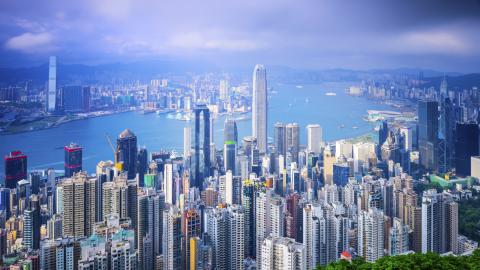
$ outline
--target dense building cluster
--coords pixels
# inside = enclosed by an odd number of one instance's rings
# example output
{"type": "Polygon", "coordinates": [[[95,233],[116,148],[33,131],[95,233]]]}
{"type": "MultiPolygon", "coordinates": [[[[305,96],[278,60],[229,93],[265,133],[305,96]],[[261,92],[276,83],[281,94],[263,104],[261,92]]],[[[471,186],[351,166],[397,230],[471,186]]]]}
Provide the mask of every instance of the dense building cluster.
{"type": "MultiPolygon", "coordinates": [[[[109,269],[186,269],[191,270],[224,269],[310,269],[343,259],[362,257],[369,263],[388,255],[399,255],[414,252],[463,255],[478,247],[477,243],[459,234],[458,200],[470,196],[469,188],[477,187],[476,182],[480,171],[478,123],[464,120],[447,91],[446,83],[441,85],[438,100],[418,101],[418,123],[381,122],[377,141],[352,140],[324,141],[322,127],[315,123],[302,128],[296,123],[276,123],[273,127],[273,141],[269,142],[268,129],[267,73],[265,67],[257,65],[253,71],[252,135],[239,139],[235,119],[226,119],[223,133],[223,149],[216,149],[211,128],[211,108],[200,102],[202,98],[194,96],[192,125],[184,128],[184,152],[180,156],[167,152],[150,152],[138,146],[136,134],[127,128],[117,136],[113,160],[99,161],[95,173],[82,170],[82,147],[75,144],[65,146],[65,174],[58,174],[53,170],[27,171],[27,156],[16,150],[5,157],[5,187],[0,188],[0,264],[7,269],[109,269]],[[426,174],[437,182],[457,185],[455,190],[415,189],[424,184],[426,174]],[[307,146],[299,143],[305,129],[307,146]]],[[[220,97],[225,100],[229,98],[228,83],[223,80],[220,85],[220,97]]],[[[81,88],[68,91],[82,93],[81,88]]],[[[75,103],[72,108],[83,105],[75,103]]]]}

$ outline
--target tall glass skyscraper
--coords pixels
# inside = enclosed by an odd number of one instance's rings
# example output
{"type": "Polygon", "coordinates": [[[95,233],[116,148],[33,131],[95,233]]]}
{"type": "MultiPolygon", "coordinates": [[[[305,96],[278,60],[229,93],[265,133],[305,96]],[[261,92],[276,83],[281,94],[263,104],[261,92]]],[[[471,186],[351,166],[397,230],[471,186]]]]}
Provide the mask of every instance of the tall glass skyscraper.
{"type": "Polygon", "coordinates": [[[191,183],[191,187],[197,187],[202,189],[203,183],[203,179],[211,174],[210,173],[210,113],[208,107],[203,104],[196,107],[195,112],[195,130],[194,161],[194,179],[191,183]]]}
{"type": "Polygon", "coordinates": [[[48,91],[47,104],[47,108],[48,112],[54,112],[56,108],[56,57],[54,56],[50,56],[49,67],[49,76],[48,91]]]}
{"type": "Polygon", "coordinates": [[[267,149],[267,113],[268,109],[267,96],[267,89],[266,70],[264,66],[257,64],[254,69],[253,76],[253,89],[252,112],[252,135],[257,138],[258,148],[261,153],[266,153],[267,149]]]}
{"type": "Polygon", "coordinates": [[[130,130],[126,129],[118,136],[117,141],[117,155],[116,162],[123,162],[123,167],[125,171],[128,171],[128,179],[133,179],[136,177],[137,157],[137,138],[135,134],[130,130]]]}
{"type": "Polygon", "coordinates": [[[438,102],[434,101],[418,101],[418,142],[420,158],[420,163],[424,169],[431,170],[437,170],[437,164],[436,147],[438,139],[438,127],[439,121],[438,102]]]}

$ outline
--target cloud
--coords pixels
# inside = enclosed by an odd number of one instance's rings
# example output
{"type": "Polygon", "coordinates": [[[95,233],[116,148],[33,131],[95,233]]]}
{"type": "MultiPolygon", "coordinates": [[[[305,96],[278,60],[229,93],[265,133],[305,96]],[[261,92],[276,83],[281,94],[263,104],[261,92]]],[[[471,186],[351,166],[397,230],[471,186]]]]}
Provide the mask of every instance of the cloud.
{"type": "Polygon", "coordinates": [[[266,42],[259,40],[240,38],[228,38],[222,37],[218,34],[212,35],[216,37],[211,37],[205,34],[197,32],[191,32],[183,34],[173,35],[167,43],[170,46],[174,48],[192,49],[209,50],[234,51],[250,51],[264,49],[268,47],[268,45],[266,42]]]}
{"type": "Polygon", "coordinates": [[[12,37],[5,42],[5,47],[8,49],[15,50],[27,53],[34,53],[38,51],[44,51],[52,49],[53,35],[47,32],[39,33],[35,33],[27,32],[20,35],[12,37]]]}
{"type": "Polygon", "coordinates": [[[396,42],[401,46],[402,50],[407,50],[413,53],[426,53],[449,54],[469,54],[471,47],[468,40],[457,34],[451,32],[439,30],[434,30],[432,31],[424,31],[410,32],[400,35],[396,42]]]}

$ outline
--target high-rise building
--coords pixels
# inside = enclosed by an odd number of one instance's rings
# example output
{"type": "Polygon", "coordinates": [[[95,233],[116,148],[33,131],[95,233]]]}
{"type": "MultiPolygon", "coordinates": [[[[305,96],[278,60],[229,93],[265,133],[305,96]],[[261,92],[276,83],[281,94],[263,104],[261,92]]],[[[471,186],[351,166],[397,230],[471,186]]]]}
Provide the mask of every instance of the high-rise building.
{"type": "Polygon", "coordinates": [[[307,126],[307,150],[316,154],[319,154],[321,151],[321,149],[323,141],[322,132],[322,128],[317,124],[311,124],[307,126]]]}
{"type": "Polygon", "coordinates": [[[234,141],[237,145],[238,143],[238,134],[237,125],[235,119],[226,119],[224,124],[223,137],[223,142],[225,143],[228,141],[234,141]]]}
{"type": "Polygon", "coordinates": [[[336,161],[336,157],[335,156],[332,152],[330,147],[326,147],[323,154],[324,169],[323,173],[324,183],[326,185],[333,185],[333,166],[336,161]]]}
{"type": "Polygon", "coordinates": [[[176,201],[176,186],[174,180],[173,173],[173,164],[168,163],[164,165],[164,187],[163,189],[165,193],[165,202],[172,205],[175,205],[176,201]]]}
{"type": "Polygon", "coordinates": [[[50,112],[54,112],[56,109],[57,85],[56,87],[56,57],[54,56],[50,56],[49,65],[49,78],[48,83],[47,104],[47,111],[50,112]]]}
{"type": "Polygon", "coordinates": [[[257,139],[258,147],[260,153],[266,153],[267,149],[267,116],[268,112],[267,89],[267,85],[266,70],[264,66],[257,64],[254,69],[253,74],[253,79],[252,120],[252,135],[257,139]]]}
{"type": "Polygon", "coordinates": [[[255,210],[256,205],[255,200],[255,186],[253,181],[249,180],[244,180],[242,187],[242,205],[244,209],[245,221],[245,235],[247,236],[245,240],[245,246],[246,256],[251,258],[256,256],[256,247],[255,249],[256,241],[256,233],[255,228],[256,230],[255,217],[256,217],[255,210]]]}
{"type": "Polygon", "coordinates": [[[80,243],[73,238],[63,238],[54,240],[47,239],[42,241],[40,249],[40,269],[56,269],[73,270],[78,269],[78,263],[80,259],[81,251],[80,243]]]}
{"type": "Polygon", "coordinates": [[[445,173],[453,167],[452,161],[454,156],[454,141],[455,117],[454,106],[450,99],[446,96],[445,92],[440,99],[439,129],[438,134],[438,139],[439,139],[437,147],[438,149],[438,171],[441,173],[445,173]]]}
{"type": "Polygon", "coordinates": [[[201,235],[201,219],[200,214],[198,210],[194,208],[190,208],[183,212],[183,229],[182,227],[183,235],[183,243],[182,248],[184,257],[183,261],[184,265],[184,269],[190,270],[190,254],[191,250],[190,246],[191,242],[191,238],[200,237],[201,235]]]}
{"type": "Polygon", "coordinates": [[[62,89],[63,109],[66,113],[70,113],[87,112],[90,110],[90,87],[84,87],[77,85],[73,85],[71,86],[64,86],[62,89]]]}
{"type": "Polygon", "coordinates": [[[122,218],[127,218],[128,216],[127,212],[128,208],[128,199],[128,188],[126,179],[122,177],[118,177],[113,181],[104,183],[102,189],[102,216],[105,217],[108,215],[115,214],[122,218]]]}
{"type": "Polygon", "coordinates": [[[18,181],[22,180],[27,178],[27,156],[20,151],[13,151],[8,155],[4,157],[5,167],[5,186],[10,189],[15,189],[18,181]]]}
{"type": "Polygon", "coordinates": [[[235,141],[225,141],[224,146],[224,167],[225,171],[230,171],[235,175],[237,175],[236,168],[235,169],[236,159],[236,153],[237,147],[235,141]]]}
{"type": "Polygon", "coordinates": [[[139,186],[142,187],[145,185],[145,178],[144,180],[145,174],[149,173],[148,172],[148,152],[146,148],[145,147],[141,147],[138,152],[137,157],[137,169],[139,186]]]}
{"type": "Polygon", "coordinates": [[[276,237],[268,236],[262,243],[262,255],[261,259],[257,260],[257,269],[264,270],[276,270],[295,269],[304,270],[309,269],[306,263],[306,253],[304,245],[297,243],[294,239],[282,237],[276,237]]]}
{"type": "Polygon", "coordinates": [[[78,145],[74,143],[71,143],[71,144],[64,147],[65,160],[64,164],[65,170],[65,177],[70,177],[74,174],[82,170],[82,154],[83,148],[78,145]]]}
{"type": "Polygon", "coordinates": [[[29,206],[24,212],[24,226],[23,237],[24,245],[30,250],[35,250],[39,249],[40,245],[40,225],[41,227],[40,210],[41,212],[39,199],[37,195],[32,195],[30,199],[29,206]]]}
{"type": "Polygon", "coordinates": [[[181,211],[175,206],[169,205],[166,209],[163,214],[163,241],[162,239],[163,247],[163,269],[168,270],[174,270],[182,268],[182,255],[181,250],[182,242],[182,231],[181,227],[182,219],[181,211]]]}
{"type": "Polygon", "coordinates": [[[219,91],[220,93],[220,99],[223,100],[228,100],[229,98],[230,93],[229,92],[229,85],[228,80],[221,80],[220,83],[219,91]]]}
{"type": "Polygon", "coordinates": [[[450,252],[457,253],[458,245],[458,204],[454,202],[452,196],[446,193],[439,193],[434,189],[424,191],[422,199],[422,253],[435,252],[439,254],[450,252]]]}
{"type": "Polygon", "coordinates": [[[385,222],[385,217],[383,212],[375,208],[369,208],[368,211],[362,211],[358,217],[357,237],[358,245],[358,255],[364,257],[366,261],[373,262],[380,258],[384,256],[385,222]]]}
{"type": "Polygon", "coordinates": [[[195,110],[195,125],[194,166],[194,178],[191,184],[192,187],[196,187],[203,190],[203,184],[204,178],[210,176],[211,163],[210,154],[210,111],[206,105],[202,104],[197,106],[195,110]]]}
{"type": "Polygon", "coordinates": [[[456,123],[455,156],[455,162],[456,174],[460,176],[466,176],[470,175],[471,171],[471,157],[480,155],[480,136],[479,138],[480,132],[478,124],[474,123],[456,123]]]}
{"type": "Polygon", "coordinates": [[[285,157],[286,155],[287,150],[286,143],[286,128],[284,124],[280,123],[276,123],[274,126],[274,145],[277,155],[281,155],[285,157]]]}
{"type": "Polygon", "coordinates": [[[420,163],[424,169],[433,171],[437,169],[437,162],[436,147],[438,139],[438,120],[439,116],[438,109],[438,103],[435,101],[418,101],[418,143],[420,159],[420,163]]]}
{"type": "Polygon", "coordinates": [[[292,162],[298,162],[299,153],[300,149],[300,129],[298,124],[296,123],[291,123],[286,125],[286,150],[291,154],[292,158],[292,162]]]}
{"type": "Polygon", "coordinates": [[[120,133],[117,139],[117,152],[116,163],[123,162],[123,166],[124,170],[128,172],[128,179],[133,179],[136,177],[137,157],[137,138],[135,134],[129,129],[125,129],[124,131],[120,133]]]}
{"type": "Polygon", "coordinates": [[[64,180],[60,185],[63,191],[62,199],[63,209],[63,237],[74,237],[76,238],[89,236],[92,232],[93,225],[95,222],[96,194],[95,187],[96,189],[95,178],[89,178],[86,173],[77,173],[71,178],[64,180]]]}
{"type": "Polygon", "coordinates": [[[392,226],[389,231],[389,255],[393,256],[403,254],[409,250],[409,226],[403,223],[400,219],[395,217],[393,220],[392,226]]]}

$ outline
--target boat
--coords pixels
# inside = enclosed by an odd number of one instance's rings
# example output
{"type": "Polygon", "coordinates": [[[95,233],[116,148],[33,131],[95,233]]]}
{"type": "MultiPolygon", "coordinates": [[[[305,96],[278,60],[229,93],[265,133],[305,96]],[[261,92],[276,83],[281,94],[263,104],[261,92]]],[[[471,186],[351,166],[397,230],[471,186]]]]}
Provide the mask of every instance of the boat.
{"type": "Polygon", "coordinates": [[[296,88],[301,89],[304,87],[301,85],[297,85],[296,88]]]}
{"type": "Polygon", "coordinates": [[[334,92],[328,92],[324,94],[327,96],[334,96],[338,95],[334,92]]]}
{"type": "Polygon", "coordinates": [[[358,129],[358,127],[357,126],[353,126],[352,129],[358,129]]]}

